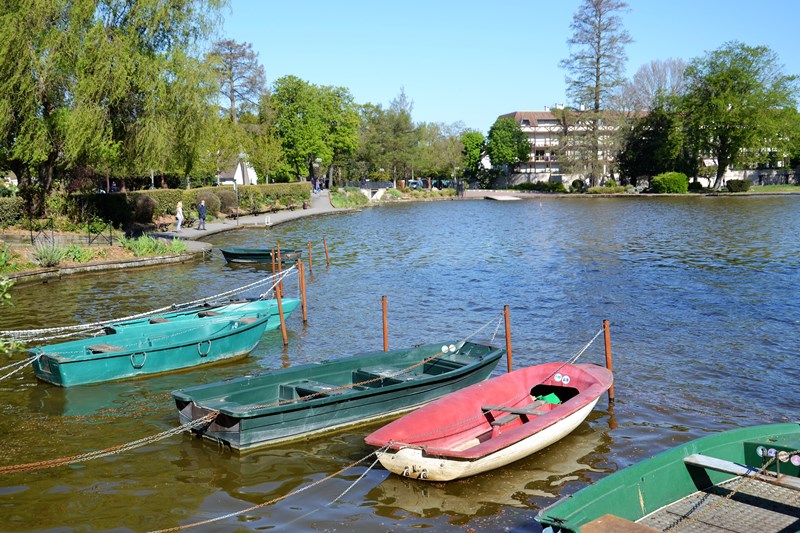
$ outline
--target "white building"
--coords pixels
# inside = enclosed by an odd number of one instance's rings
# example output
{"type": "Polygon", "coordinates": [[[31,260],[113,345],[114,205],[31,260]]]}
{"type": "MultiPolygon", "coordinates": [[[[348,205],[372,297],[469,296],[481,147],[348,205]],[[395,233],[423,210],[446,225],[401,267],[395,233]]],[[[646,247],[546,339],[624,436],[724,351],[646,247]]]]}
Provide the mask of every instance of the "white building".
{"type": "Polygon", "coordinates": [[[254,185],[258,183],[258,176],[254,168],[247,161],[242,161],[229,168],[219,173],[217,177],[217,185],[232,185],[235,183],[238,185],[254,185]]]}

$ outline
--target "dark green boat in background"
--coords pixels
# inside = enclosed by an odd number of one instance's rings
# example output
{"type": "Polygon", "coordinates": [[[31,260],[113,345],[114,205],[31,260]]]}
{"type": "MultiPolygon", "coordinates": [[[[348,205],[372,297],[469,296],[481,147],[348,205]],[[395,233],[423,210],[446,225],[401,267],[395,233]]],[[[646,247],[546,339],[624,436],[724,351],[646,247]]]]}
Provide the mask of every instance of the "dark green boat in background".
{"type": "Polygon", "coordinates": [[[173,395],[182,425],[217,412],[216,418],[207,426],[193,430],[204,437],[220,442],[240,451],[323,433],[348,426],[361,424],[407,411],[451,392],[487,379],[506,349],[468,342],[448,344],[433,344],[407,349],[370,353],[293,367],[174,391],[173,395]]]}
{"type": "Polygon", "coordinates": [[[738,532],[755,533],[800,531],[800,423],[782,423],[736,429],[704,437],[673,448],[654,457],[619,471],[540,511],[535,519],[546,526],[545,533],[562,533],[638,532],[669,531],[677,533],[698,532],[738,532]]]}
{"type": "MultiPolygon", "coordinates": [[[[220,248],[220,251],[227,262],[242,263],[256,263],[271,264],[273,260],[273,249],[246,248],[240,247],[228,247],[226,248],[220,248]]],[[[302,257],[302,251],[291,249],[280,249],[280,260],[282,264],[294,262],[302,257]]],[[[276,254],[277,256],[277,249],[275,249],[276,254]]]]}

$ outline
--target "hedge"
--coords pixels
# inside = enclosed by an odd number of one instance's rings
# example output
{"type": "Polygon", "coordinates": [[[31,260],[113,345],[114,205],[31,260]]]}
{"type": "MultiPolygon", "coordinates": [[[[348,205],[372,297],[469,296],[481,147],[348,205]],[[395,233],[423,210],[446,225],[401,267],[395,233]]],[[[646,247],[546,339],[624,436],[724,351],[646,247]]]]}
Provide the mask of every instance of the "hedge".
{"type": "Polygon", "coordinates": [[[687,193],[688,189],[688,178],[684,173],[676,172],[668,172],[657,175],[651,180],[650,191],[654,193],[678,193],[680,194],[687,193]]]}
{"type": "MultiPolygon", "coordinates": [[[[207,204],[213,203],[216,208],[216,202],[208,202],[213,197],[219,198],[221,211],[230,213],[236,206],[234,188],[227,186],[187,189],[155,189],[104,194],[88,193],[74,193],[68,196],[65,202],[64,213],[58,213],[76,221],[87,222],[96,216],[111,222],[119,228],[132,222],[149,223],[161,216],[173,216],[178,202],[182,200],[185,213],[195,211],[200,199],[206,199],[207,204]]],[[[310,199],[311,182],[299,183],[287,183],[239,186],[238,191],[240,211],[253,212],[265,211],[295,205],[301,205],[303,201],[310,199]]]]}
{"type": "Polygon", "coordinates": [[[726,187],[728,191],[733,193],[738,192],[745,192],[749,191],[751,185],[751,181],[746,179],[733,179],[735,180],[730,180],[726,183],[726,187]]]}

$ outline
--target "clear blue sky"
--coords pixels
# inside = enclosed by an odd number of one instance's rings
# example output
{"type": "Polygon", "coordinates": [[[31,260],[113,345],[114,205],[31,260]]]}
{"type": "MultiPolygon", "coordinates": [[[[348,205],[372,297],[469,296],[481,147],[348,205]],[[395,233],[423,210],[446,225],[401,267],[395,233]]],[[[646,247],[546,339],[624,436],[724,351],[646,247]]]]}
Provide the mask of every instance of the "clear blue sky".
{"type": "MultiPolygon", "coordinates": [[[[371,103],[386,106],[403,90],[414,104],[412,115],[414,122],[462,123],[485,134],[500,114],[520,110],[541,110],[556,103],[566,103],[564,73],[557,63],[570,54],[566,42],[571,34],[570,25],[581,0],[459,0],[404,0],[398,3],[379,0],[231,0],[231,8],[224,10],[224,37],[253,44],[270,84],[284,75],[294,75],[313,84],[348,87],[358,104],[371,103]]],[[[627,77],[651,61],[678,57],[688,62],[734,39],[749,45],[766,45],[778,54],[787,74],[800,74],[800,37],[797,32],[800,15],[800,0],[628,0],[630,10],[621,17],[634,42],[627,46],[627,77]]]]}

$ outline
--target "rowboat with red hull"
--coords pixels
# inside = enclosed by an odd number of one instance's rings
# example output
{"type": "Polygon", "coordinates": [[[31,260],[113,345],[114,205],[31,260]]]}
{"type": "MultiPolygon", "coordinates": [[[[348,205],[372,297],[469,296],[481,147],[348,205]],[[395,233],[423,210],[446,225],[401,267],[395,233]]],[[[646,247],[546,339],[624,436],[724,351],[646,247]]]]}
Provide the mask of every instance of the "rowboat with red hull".
{"type": "Polygon", "coordinates": [[[586,419],[600,397],[613,383],[612,373],[604,367],[591,364],[574,364],[555,362],[525,368],[493,378],[449,394],[379,429],[365,438],[366,443],[381,448],[377,453],[381,464],[392,472],[404,476],[432,481],[447,481],[471,476],[509,464],[553,444],[571,432],[586,419]]]}

